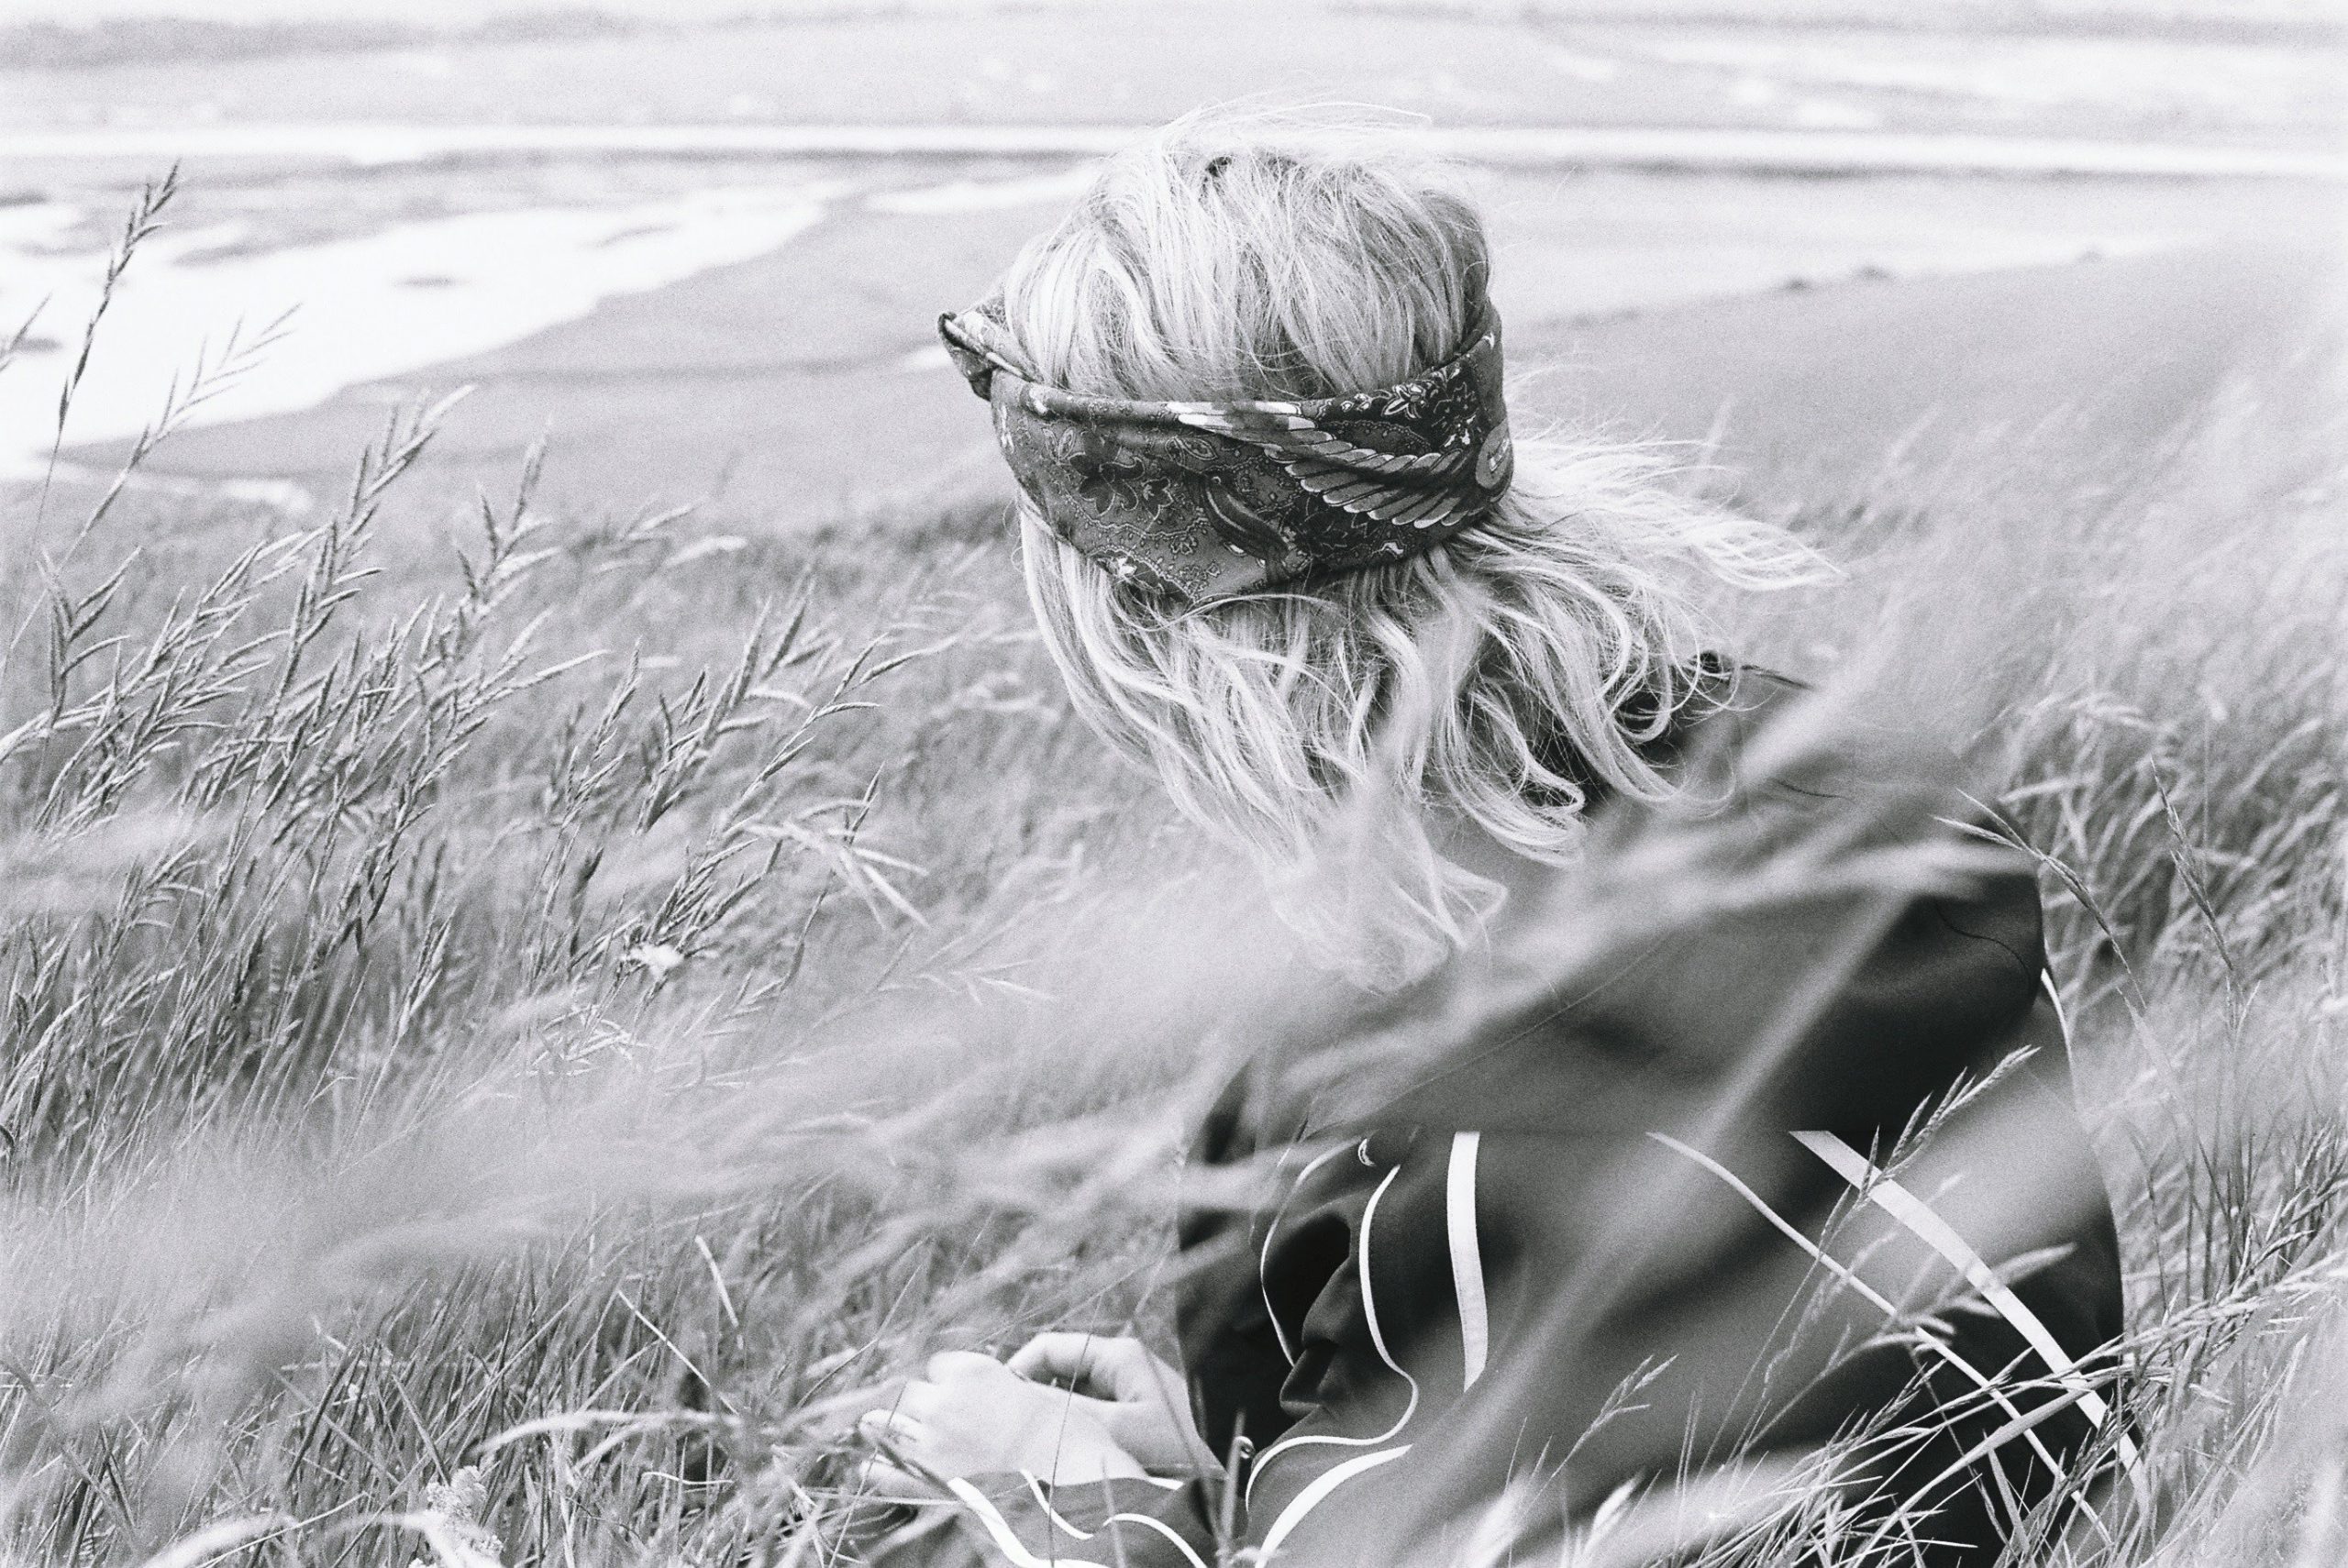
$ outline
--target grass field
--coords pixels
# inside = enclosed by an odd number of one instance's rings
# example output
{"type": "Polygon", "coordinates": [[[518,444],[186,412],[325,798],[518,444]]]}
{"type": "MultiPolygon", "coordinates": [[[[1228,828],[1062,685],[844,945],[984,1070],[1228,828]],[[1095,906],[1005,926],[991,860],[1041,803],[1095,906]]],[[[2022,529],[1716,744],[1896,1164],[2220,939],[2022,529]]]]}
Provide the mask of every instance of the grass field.
{"type": "MultiPolygon", "coordinates": [[[[837,1424],[927,1349],[1012,1343],[1047,1323],[1163,1332],[1168,1189],[1181,1138],[1216,1072],[1216,1026],[1293,988],[1296,957],[1233,868],[1191,848],[1145,782],[1115,769],[1071,720],[1032,635],[992,503],[934,504],[795,533],[726,531],[692,514],[537,509],[525,461],[444,546],[373,525],[436,421],[398,417],[322,517],[66,487],[12,500],[0,556],[0,1552],[23,1563],[826,1562],[807,1535],[838,1523],[837,1424]]],[[[2234,367],[2184,409],[2144,403],[2124,446],[2056,417],[2023,436],[1983,420],[1965,460],[1878,466],[1871,487],[1805,505],[1799,465],[1737,477],[1853,567],[1849,586],[1723,626],[1730,645],[1936,719],[2045,853],[2054,967],[2078,1024],[2085,1098],[2123,1216],[2136,1363],[2120,1390],[2140,1422],[2152,1506],[2115,1494],[2107,1529],[2048,1555],[2080,1563],[2331,1562],[2348,1548],[2342,1309],[2348,1261],[2348,704],[2338,653],[2348,609],[2337,342],[2297,341],[2234,367]]]]}

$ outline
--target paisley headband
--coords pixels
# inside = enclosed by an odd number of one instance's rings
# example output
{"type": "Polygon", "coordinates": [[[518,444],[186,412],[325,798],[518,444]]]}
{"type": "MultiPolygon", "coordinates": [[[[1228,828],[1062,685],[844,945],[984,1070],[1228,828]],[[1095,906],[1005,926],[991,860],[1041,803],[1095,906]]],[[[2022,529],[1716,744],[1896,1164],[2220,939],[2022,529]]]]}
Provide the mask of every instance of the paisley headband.
{"type": "Polygon", "coordinates": [[[1022,489],[1054,531],[1116,578],[1192,602],[1410,558],[1484,517],[1507,490],[1514,461],[1502,395],[1499,320],[1486,302],[1456,354],[1409,381],[1376,391],[1307,401],[1135,402],[1077,395],[1039,383],[1014,359],[1000,298],[939,321],[942,338],[975,392],[990,401],[1000,447],[1022,489]]]}

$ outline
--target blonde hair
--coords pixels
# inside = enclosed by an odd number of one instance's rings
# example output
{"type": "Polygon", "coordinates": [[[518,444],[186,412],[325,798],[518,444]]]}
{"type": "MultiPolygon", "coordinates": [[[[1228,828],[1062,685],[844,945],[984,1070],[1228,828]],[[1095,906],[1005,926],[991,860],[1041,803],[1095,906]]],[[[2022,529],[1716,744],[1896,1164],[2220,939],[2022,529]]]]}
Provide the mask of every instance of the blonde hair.
{"type": "MultiPolygon", "coordinates": [[[[1344,972],[1373,985],[1405,980],[1475,938],[1500,901],[1500,888],[1444,855],[1429,825],[1473,829],[1534,862],[1570,862],[1594,791],[1660,801],[1675,784],[1648,751],[1698,691],[1707,639],[1700,601],[1707,583],[1764,590],[1817,579],[1818,558],[1782,532],[1666,489],[1656,459],[1633,447],[1520,438],[1514,485],[1493,515],[1420,557],[1301,586],[1182,608],[1121,584],[1067,545],[1023,502],[1025,580],[1045,641],[1081,715],[1116,747],[1157,773],[1184,813],[1246,849],[1271,878],[1284,915],[1344,972]]],[[[1485,287],[1490,254],[1478,214],[1439,169],[1360,127],[1289,114],[1191,116],[1110,161],[1071,214],[1024,248],[1003,283],[1008,328],[1041,380],[1082,393],[1147,399],[1331,396],[1400,381],[1456,350],[1485,287]]]]}

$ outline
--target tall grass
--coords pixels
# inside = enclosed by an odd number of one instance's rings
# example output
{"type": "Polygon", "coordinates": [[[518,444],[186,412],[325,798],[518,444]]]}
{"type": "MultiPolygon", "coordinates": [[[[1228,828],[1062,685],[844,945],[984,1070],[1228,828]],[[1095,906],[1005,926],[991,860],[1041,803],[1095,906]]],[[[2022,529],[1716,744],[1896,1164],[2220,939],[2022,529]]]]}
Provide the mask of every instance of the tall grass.
{"type": "MultiPolygon", "coordinates": [[[[984,505],[792,540],[716,536],[690,515],[545,516],[529,471],[428,538],[383,506],[418,470],[445,407],[393,419],[332,513],[312,524],[115,487],[69,515],[64,490],[22,499],[0,558],[0,1551],[26,1562],[811,1561],[854,1511],[833,1436],[881,1380],[941,1344],[1006,1347],[1047,1323],[1162,1331],[1172,1176],[1185,1132],[1256,1018],[1312,1016],[1325,1003],[1232,869],[1188,846],[1144,784],[1114,771],[1069,720],[984,505]]],[[[2320,404],[2292,371],[2246,383],[2137,474],[2084,466],[2064,493],[2006,494],[1972,469],[1889,476],[1866,504],[1800,519],[1857,564],[1853,589],[1732,636],[1882,707],[1939,715],[2045,862],[2054,969],[2074,1014],[2086,1099],[2123,1216],[2134,1336],[2119,1395],[2134,1415],[2147,1492],[2114,1492],[2102,1528],[2028,1548],[2061,1562],[2333,1561],[2342,1548],[2342,1308],[2348,743],[2337,650],[2348,602],[2334,427],[2282,417],[2320,404]]],[[[1617,1520],[1579,1546],[1596,1562],[1681,1539],[1617,1520]]],[[[1813,1518],[1714,1544],[1749,1553],[1813,1518]]]]}

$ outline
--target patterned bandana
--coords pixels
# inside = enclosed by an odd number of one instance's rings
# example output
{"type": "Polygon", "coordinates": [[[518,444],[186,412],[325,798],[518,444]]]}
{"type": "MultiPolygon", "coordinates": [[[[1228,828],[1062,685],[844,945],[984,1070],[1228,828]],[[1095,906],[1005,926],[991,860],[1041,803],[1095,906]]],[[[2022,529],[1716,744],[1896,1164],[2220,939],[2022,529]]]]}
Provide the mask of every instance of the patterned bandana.
{"type": "Polygon", "coordinates": [[[1499,319],[1485,303],[1460,352],[1412,380],[1377,391],[1309,401],[1135,402],[1077,395],[1036,382],[1013,357],[999,298],[940,321],[941,337],[975,392],[990,401],[1000,447],[1017,481],[1054,531],[1117,578],[1192,603],[1414,556],[1484,517],[1507,490],[1514,462],[1502,394],[1499,319]]]}

